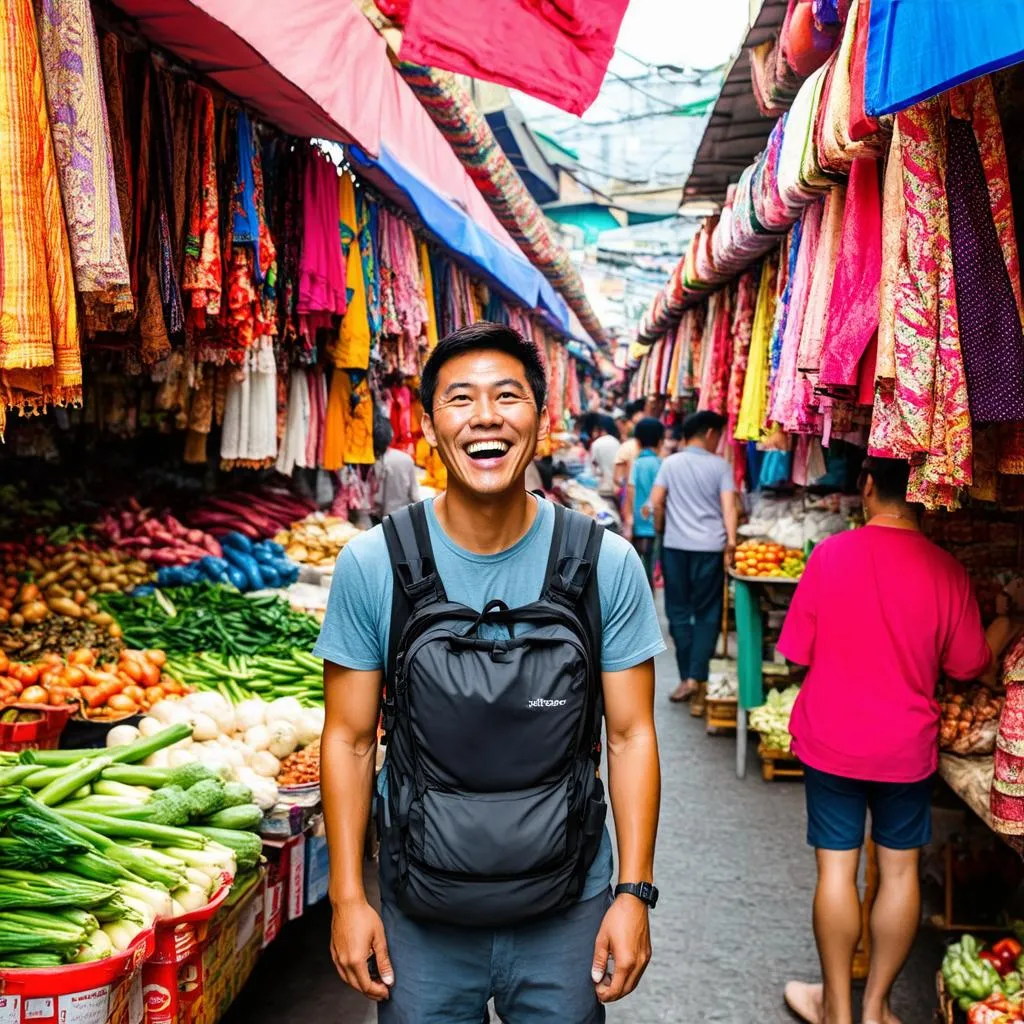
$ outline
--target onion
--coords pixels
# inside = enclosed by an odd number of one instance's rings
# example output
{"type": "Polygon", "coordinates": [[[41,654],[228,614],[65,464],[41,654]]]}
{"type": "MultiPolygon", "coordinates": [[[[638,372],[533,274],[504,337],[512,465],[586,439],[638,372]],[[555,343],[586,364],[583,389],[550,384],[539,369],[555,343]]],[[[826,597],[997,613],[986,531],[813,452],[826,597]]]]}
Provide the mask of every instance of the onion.
{"type": "Polygon", "coordinates": [[[150,708],[149,715],[161,722],[164,726],[177,724],[188,721],[190,717],[189,708],[185,706],[183,702],[175,702],[164,699],[157,702],[150,708]]]}
{"type": "Polygon", "coordinates": [[[217,723],[209,715],[199,712],[194,715],[193,722],[193,741],[200,742],[216,740],[220,733],[217,723]]]}
{"type": "Polygon", "coordinates": [[[112,747],[124,746],[133,742],[139,738],[141,730],[131,725],[119,725],[112,728],[108,733],[106,739],[106,747],[112,747]]]}
{"type": "Polygon", "coordinates": [[[171,748],[168,753],[168,766],[172,768],[180,767],[185,764],[191,763],[196,760],[196,756],[191,750],[185,749],[177,749],[171,748]]]}
{"type": "Polygon", "coordinates": [[[246,745],[254,751],[262,751],[267,749],[270,743],[270,733],[268,727],[260,725],[248,729],[244,735],[244,741],[246,745]]]}
{"type": "Polygon", "coordinates": [[[257,774],[270,779],[275,779],[280,770],[280,760],[267,750],[256,751],[251,762],[251,768],[257,774]]]}
{"type": "Polygon", "coordinates": [[[143,761],[143,765],[147,767],[169,767],[169,752],[165,749],[161,749],[152,754],[143,761]]]}
{"type": "Polygon", "coordinates": [[[303,713],[303,707],[296,697],[288,696],[276,699],[267,706],[266,719],[268,724],[284,719],[294,725],[303,713]]]}
{"type": "Polygon", "coordinates": [[[142,737],[147,738],[152,736],[161,731],[164,727],[164,723],[157,718],[150,716],[146,716],[139,721],[138,732],[142,737]]]}
{"type": "Polygon", "coordinates": [[[235,731],[236,727],[236,723],[235,714],[233,708],[224,705],[220,705],[211,708],[208,713],[222,733],[231,733],[235,731]]]}
{"type": "Polygon", "coordinates": [[[322,709],[305,709],[295,725],[298,745],[304,747],[318,739],[321,735],[324,722],[324,715],[322,709]]]}
{"type": "Polygon", "coordinates": [[[270,741],[267,748],[271,754],[280,759],[294,752],[298,745],[298,739],[295,726],[290,722],[283,720],[279,720],[269,725],[270,741]]]}
{"type": "Polygon", "coordinates": [[[266,703],[257,697],[241,702],[235,709],[236,728],[243,732],[254,726],[263,725],[265,721],[266,711],[266,703]]]}

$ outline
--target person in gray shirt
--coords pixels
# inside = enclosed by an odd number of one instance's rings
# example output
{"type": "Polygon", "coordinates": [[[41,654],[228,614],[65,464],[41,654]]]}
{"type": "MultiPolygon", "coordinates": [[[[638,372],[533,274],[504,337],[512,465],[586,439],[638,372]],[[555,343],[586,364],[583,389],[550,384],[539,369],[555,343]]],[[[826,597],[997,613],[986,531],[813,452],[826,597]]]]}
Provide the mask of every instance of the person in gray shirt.
{"type": "Polygon", "coordinates": [[[373,468],[372,517],[375,523],[381,522],[383,518],[398,509],[421,500],[415,462],[406,452],[390,447],[393,437],[393,428],[386,417],[377,411],[374,418],[373,433],[374,454],[376,461],[373,468]]]}
{"type": "Polygon", "coordinates": [[[725,569],[733,559],[736,547],[737,507],[731,466],[716,453],[726,421],[719,414],[707,410],[690,415],[683,423],[684,448],[664,460],[650,495],[657,533],[663,534],[662,560],[666,614],[675,647],[680,683],[670,697],[673,702],[687,701],[697,692],[699,683],[706,682],[722,614],[725,569]]]}

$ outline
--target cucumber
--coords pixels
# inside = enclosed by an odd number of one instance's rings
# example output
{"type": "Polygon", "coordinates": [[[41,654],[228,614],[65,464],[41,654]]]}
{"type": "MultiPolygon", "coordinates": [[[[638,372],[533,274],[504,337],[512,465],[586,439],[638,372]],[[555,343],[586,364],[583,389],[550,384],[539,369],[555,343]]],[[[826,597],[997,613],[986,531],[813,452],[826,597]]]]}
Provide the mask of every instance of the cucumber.
{"type": "Polygon", "coordinates": [[[263,816],[259,807],[251,803],[227,807],[204,819],[203,824],[210,827],[243,831],[252,831],[258,828],[263,816]]]}

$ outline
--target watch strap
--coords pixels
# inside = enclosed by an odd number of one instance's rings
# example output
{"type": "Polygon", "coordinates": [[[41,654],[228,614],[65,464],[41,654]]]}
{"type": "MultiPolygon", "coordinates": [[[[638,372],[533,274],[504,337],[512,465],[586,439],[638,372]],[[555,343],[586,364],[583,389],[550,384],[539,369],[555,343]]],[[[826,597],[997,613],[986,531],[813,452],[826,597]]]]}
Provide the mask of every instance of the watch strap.
{"type": "Polygon", "coordinates": [[[631,895],[639,899],[651,909],[655,909],[659,896],[659,890],[651,882],[642,882],[640,883],[623,883],[616,886],[613,894],[617,897],[623,894],[631,895]]]}

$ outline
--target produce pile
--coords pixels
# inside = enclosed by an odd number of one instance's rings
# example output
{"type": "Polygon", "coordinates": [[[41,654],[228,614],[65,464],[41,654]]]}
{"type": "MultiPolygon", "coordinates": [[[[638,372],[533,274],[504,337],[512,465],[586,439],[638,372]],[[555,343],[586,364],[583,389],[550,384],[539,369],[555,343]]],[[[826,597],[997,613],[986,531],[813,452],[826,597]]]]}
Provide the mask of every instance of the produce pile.
{"type": "Polygon", "coordinates": [[[332,567],[341,551],[361,531],[345,519],[317,512],[277,534],[274,539],[278,545],[282,545],[287,556],[297,562],[320,567],[332,567]]]}
{"type": "Polygon", "coordinates": [[[235,492],[208,498],[186,516],[190,525],[219,537],[230,532],[239,532],[254,541],[271,537],[310,514],[315,509],[313,504],[281,488],[266,487],[253,491],[235,492]]]}
{"type": "Polygon", "coordinates": [[[798,579],[803,573],[806,562],[802,551],[798,549],[788,549],[778,544],[751,540],[744,542],[737,547],[735,559],[735,567],[738,574],[749,577],[780,577],[798,579]]]}
{"type": "Polygon", "coordinates": [[[65,658],[55,653],[46,654],[33,664],[11,662],[5,654],[0,653],[0,705],[51,705],[75,704],[83,717],[96,720],[109,720],[137,714],[168,696],[181,697],[189,691],[180,681],[165,672],[166,654],[159,650],[121,650],[116,660],[102,661],[97,650],[85,648],[73,651],[65,658]]]}
{"type": "Polygon", "coordinates": [[[244,785],[251,791],[253,802],[263,811],[270,810],[279,800],[277,785],[296,785],[296,775],[307,775],[315,753],[316,777],[302,781],[318,781],[319,740],[323,726],[323,708],[303,708],[294,697],[284,697],[268,702],[259,697],[246,699],[236,706],[217,692],[197,692],[178,700],[166,699],[153,706],[137,727],[122,724],[111,730],[107,739],[108,747],[115,748],[158,734],[168,726],[184,726],[190,730],[188,738],[167,749],[156,750],[146,763],[154,767],[175,769],[198,762],[222,777],[244,785]]]}
{"type": "MultiPolygon", "coordinates": [[[[1021,945],[1017,938],[1004,938],[987,949],[971,935],[964,935],[960,942],[948,947],[941,969],[947,992],[968,1015],[969,1024],[1013,1024],[1024,1020],[1024,957],[1021,945]]],[[[1018,932],[1024,923],[1015,921],[1014,928],[1018,932]]]]}
{"type": "Polygon", "coordinates": [[[173,918],[204,906],[218,889],[258,863],[263,845],[253,830],[262,818],[249,790],[238,782],[226,783],[212,769],[197,761],[174,769],[139,765],[191,738],[191,727],[180,723],[121,747],[104,750],[31,751],[3,756],[0,769],[0,967],[40,967],[102,959],[125,950],[157,920],[173,918]]]}
{"type": "MultiPolygon", "coordinates": [[[[284,557],[284,548],[271,541],[260,541],[255,544],[243,534],[232,531],[221,538],[223,557],[209,555],[183,566],[161,568],[157,575],[157,587],[173,587],[190,585],[205,581],[230,584],[242,592],[285,587],[295,582],[299,574],[298,565],[284,557]]],[[[136,593],[147,594],[145,587],[136,593]]]]}
{"type": "Polygon", "coordinates": [[[294,649],[279,655],[263,654],[235,657],[228,657],[212,652],[175,656],[168,668],[178,679],[197,689],[216,691],[229,701],[236,704],[256,696],[268,699],[294,697],[304,706],[323,705],[323,662],[300,649],[294,649]]]}
{"type": "Polygon", "coordinates": [[[706,693],[706,698],[712,700],[736,700],[738,696],[738,677],[734,672],[722,671],[709,674],[706,693]]]}
{"type": "Polygon", "coordinates": [[[994,694],[990,688],[981,684],[973,684],[965,691],[958,694],[949,683],[941,696],[942,717],[940,729],[940,748],[961,755],[979,755],[992,753],[995,748],[999,718],[1006,698],[994,694]]]}
{"type": "Polygon", "coordinates": [[[95,524],[96,532],[121,551],[132,551],[134,557],[159,566],[183,566],[209,556],[221,557],[221,546],[212,536],[198,529],[190,529],[169,513],[157,513],[143,507],[133,498],[128,501],[126,509],[118,513],[108,512],[95,524]]]}
{"type": "Polygon", "coordinates": [[[315,742],[285,757],[281,762],[281,767],[277,777],[278,786],[300,786],[320,783],[320,747],[318,738],[315,742]]]}
{"type": "Polygon", "coordinates": [[[789,731],[789,723],[793,708],[800,691],[799,686],[793,685],[782,691],[773,689],[768,692],[765,704],[750,711],[749,718],[750,726],[760,733],[763,746],[769,749],[790,753],[792,738],[789,731]]]}
{"type": "Polygon", "coordinates": [[[113,615],[122,628],[125,641],[130,647],[163,649],[170,655],[210,652],[232,657],[311,650],[319,634],[319,626],[310,616],[292,609],[287,600],[274,596],[248,598],[230,588],[210,583],[201,583],[176,589],[172,598],[160,591],[145,596],[109,595],[102,598],[104,609],[113,615]]]}

